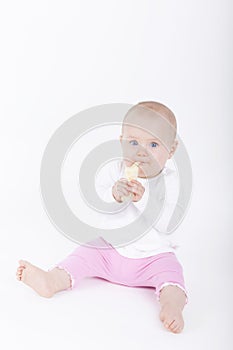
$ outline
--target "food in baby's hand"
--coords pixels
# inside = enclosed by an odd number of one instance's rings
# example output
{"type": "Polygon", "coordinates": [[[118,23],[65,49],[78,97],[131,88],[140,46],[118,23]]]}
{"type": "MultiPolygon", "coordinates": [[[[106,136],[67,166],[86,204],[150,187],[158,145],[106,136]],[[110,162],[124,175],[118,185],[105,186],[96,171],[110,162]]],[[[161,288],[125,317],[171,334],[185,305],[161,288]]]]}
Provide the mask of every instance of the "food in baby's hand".
{"type": "Polygon", "coordinates": [[[132,166],[128,167],[125,167],[125,176],[129,182],[130,181],[134,179],[137,180],[139,168],[138,169],[139,162],[135,162],[132,166]]]}
{"type": "MultiPolygon", "coordinates": [[[[128,167],[125,167],[125,176],[128,181],[135,180],[137,180],[139,168],[139,162],[135,162],[132,166],[128,167]]],[[[122,196],[121,199],[123,201],[128,200],[132,198],[133,198],[133,193],[130,193],[129,196],[122,196]]]]}

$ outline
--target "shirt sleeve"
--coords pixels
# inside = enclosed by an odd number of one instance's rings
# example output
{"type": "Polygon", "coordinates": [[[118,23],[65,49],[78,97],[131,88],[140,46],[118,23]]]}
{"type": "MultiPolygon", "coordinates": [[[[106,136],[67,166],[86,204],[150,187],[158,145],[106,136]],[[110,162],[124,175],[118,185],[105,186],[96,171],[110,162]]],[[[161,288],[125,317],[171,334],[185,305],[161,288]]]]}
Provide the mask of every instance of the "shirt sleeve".
{"type": "Polygon", "coordinates": [[[108,203],[116,202],[112,194],[112,188],[115,183],[119,178],[120,174],[119,167],[119,163],[117,162],[109,162],[109,163],[103,166],[97,173],[95,179],[95,185],[96,191],[100,198],[104,201],[108,203]]]}

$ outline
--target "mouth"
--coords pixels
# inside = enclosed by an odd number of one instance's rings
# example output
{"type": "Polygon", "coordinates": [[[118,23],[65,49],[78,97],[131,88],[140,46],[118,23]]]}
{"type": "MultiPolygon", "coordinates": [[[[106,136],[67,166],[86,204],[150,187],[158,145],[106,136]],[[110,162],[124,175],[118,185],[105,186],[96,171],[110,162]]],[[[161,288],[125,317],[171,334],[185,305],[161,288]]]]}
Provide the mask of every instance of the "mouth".
{"type": "Polygon", "coordinates": [[[147,163],[143,162],[137,162],[139,161],[132,163],[131,167],[132,165],[136,165],[139,169],[142,165],[143,166],[147,163]]]}
{"type": "Polygon", "coordinates": [[[136,161],[138,162],[133,162],[129,165],[127,166],[130,166],[137,165],[140,170],[140,167],[144,167],[144,166],[148,165],[148,162],[146,162],[140,161],[142,162],[136,161]]]}

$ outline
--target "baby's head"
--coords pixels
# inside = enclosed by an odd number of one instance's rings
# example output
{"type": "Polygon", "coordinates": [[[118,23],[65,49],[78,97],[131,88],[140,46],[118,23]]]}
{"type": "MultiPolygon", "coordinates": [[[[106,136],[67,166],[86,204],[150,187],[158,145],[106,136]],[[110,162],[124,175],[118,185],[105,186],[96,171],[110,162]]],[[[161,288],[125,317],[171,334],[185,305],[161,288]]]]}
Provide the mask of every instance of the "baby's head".
{"type": "Polygon", "coordinates": [[[167,160],[172,157],[177,147],[178,143],[176,139],[177,129],[176,119],[172,111],[164,105],[160,103],[152,101],[148,101],[146,102],[141,102],[131,108],[125,116],[122,125],[122,135],[120,135],[120,141],[122,146],[123,152],[124,161],[126,166],[130,166],[135,162],[140,162],[138,177],[154,177],[160,173],[164,167],[167,160]]]}

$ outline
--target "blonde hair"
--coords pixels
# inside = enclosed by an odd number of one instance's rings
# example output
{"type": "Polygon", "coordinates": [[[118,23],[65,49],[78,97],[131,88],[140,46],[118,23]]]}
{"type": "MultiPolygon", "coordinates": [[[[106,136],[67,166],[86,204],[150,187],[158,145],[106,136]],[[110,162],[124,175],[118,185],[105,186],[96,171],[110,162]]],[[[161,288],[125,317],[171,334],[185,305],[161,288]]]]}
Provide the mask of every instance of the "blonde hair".
{"type": "Polygon", "coordinates": [[[142,101],[144,102],[140,102],[131,108],[133,108],[139,106],[141,106],[148,109],[159,113],[168,120],[173,127],[174,127],[175,131],[177,131],[177,123],[176,118],[174,114],[168,107],[161,103],[153,101],[142,101]]]}

